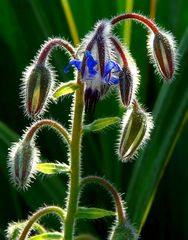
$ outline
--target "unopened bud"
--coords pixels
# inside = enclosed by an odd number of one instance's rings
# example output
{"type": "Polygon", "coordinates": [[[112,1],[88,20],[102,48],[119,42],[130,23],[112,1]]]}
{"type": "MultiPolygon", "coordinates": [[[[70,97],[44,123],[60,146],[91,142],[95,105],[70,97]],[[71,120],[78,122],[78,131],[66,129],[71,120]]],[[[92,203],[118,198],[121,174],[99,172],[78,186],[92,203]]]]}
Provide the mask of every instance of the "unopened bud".
{"type": "Polygon", "coordinates": [[[153,126],[152,120],[151,116],[147,113],[141,108],[139,107],[137,103],[134,103],[132,109],[127,111],[125,117],[124,117],[122,134],[121,134],[119,150],[119,154],[122,159],[126,161],[129,158],[133,157],[139,148],[144,144],[145,140],[149,138],[150,132],[153,126]]]}
{"type": "Polygon", "coordinates": [[[133,81],[131,73],[128,67],[124,67],[120,73],[119,74],[119,84],[121,96],[122,103],[126,106],[128,107],[130,104],[132,99],[133,93],[133,81]]]}
{"type": "Polygon", "coordinates": [[[156,33],[154,36],[151,36],[150,42],[148,46],[148,47],[152,49],[151,54],[150,52],[151,58],[151,60],[157,65],[157,69],[164,79],[169,80],[174,76],[174,74],[176,67],[175,65],[176,63],[175,41],[171,35],[167,33],[163,33],[159,32],[160,33],[156,33]]]}
{"type": "Polygon", "coordinates": [[[35,117],[42,113],[44,110],[48,100],[53,84],[53,75],[49,68],[47,67],[43,64],[37,64],[28,68],[25,74],[24,81],[25,86],[24,93],[24,104],[26,109],[26,113],[31,117],[35,117]]]}
{"type": "Polygon", "coordinates": [[[112,235],[110,239],[111,240],[137,240],[138,238],[136,231],[132,225],[127,222],[124,224],[118,225],[114,227],[112,235]]]}
{"type": "Polygon", "coordinates": [[[8,164],[10,176],[11,176],[11,180],[15,186],[22,189],[26,189],[33,177],[36,170],[35,169],[36,164],[39,162],[39,152],[37,148],[35,146],[33,141],[29,141],[21,140],[17,143],[13,144],[14,145],[10,148],[9,155],[9,160],[8,164]]]}

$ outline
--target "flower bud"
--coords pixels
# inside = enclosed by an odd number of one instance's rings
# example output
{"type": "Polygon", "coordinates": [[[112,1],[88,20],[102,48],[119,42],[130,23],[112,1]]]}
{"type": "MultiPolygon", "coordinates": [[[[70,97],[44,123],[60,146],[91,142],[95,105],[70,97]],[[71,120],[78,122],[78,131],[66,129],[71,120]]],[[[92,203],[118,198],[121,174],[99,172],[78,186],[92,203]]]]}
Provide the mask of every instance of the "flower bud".
{"type": "Polygon", "coordinates": [[[132,225],[127,222],[124,224],[118,225],[114,227],[112,235],[110,239],[113,240],[136,240],[138,239],[137,234],[135,230],[132,225]]]}
{"type": "Polygon", "coordinates": [[[43,64],[37,64],[28,68],[25,74],[24,81],[25,88],[24,91],[24,104],[26,109],[26,113],[31,117],[35,117],[43,112],[47,103],[53,83],[52,79],[53,79],[52,73],[48,67],[47,67],[43,64]]]}
{"type": "Polygon", "coordinates": [[[151,39],[148,41],[150,42],[148,46],[150,51],[150,47],[152,49],[151,54],[150,52],[152,63],[153,61],[156,66],[157,64],[157,69],[164,79],[169,80],[174,76],[176,60],[175,47],[175,42],[173,38],[170,34],[166,33],[159,32],[154,35],[151,35],[151,39]]]}
{"type": "Polygon", "coordinates": [[[133,81],[131,73],[128,67],[124,67],[120,73],[119,74],[119,84],[121,96],[122,103],[126,106],[128,107],[130,104],[132,99],[133,93],[133,81]]]}
{"type": "Polygon", "coordinates": [[[36,165],[39,161],[39,152],[37,148],[35,146],[33,141],[20,140],[18,143],[12,144],[14,145],[10,148],[9,155],[9,160],[8,164],[10,176],[12,181],[15,186],[19,188],[26,189],[34,175],[35,171],[35,167],[36,165]]]}
{"type": "Polygon", "coordinates": [[[149,138],[150,132],[153,126],[152,120],[151,116],[142,109],[139,107],[137,103],[135,103],[134,102],[133,109],[127,111],[125,117],[124,117],[122,134],[121,134],[119,150],[119,154],[122,159],[126,161],[129,158],[133,157],[139,148],[141,146],[142,146],[145,141],[145,140],[149,138]]]}

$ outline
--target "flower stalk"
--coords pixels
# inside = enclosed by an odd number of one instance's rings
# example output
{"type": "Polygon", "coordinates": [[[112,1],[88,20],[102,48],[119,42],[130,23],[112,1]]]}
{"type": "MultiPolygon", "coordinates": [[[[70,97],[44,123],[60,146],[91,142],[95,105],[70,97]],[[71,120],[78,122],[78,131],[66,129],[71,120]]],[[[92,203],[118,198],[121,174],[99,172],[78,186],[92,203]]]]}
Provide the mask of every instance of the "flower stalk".
{"type": "Polygon", "coordinates": [[[160,31],[159,30],[155,23],[151,20],[147,18],[142,15],[134,13],[126,13],[121,15],[120,15],[112,19],[111,22],[112,25],[116,25],[118,23],[123,20],[129,19],[136,20],[142,23],[148,27],[151,31],[153,31],[154,34],[156,34],[160,31]]]}
{"type": "Polygon", "coordinates": [[[80,81],[80,77],[78,74],[78,78],[77,82],[80,86],[80,88],[76,91],[75,98],[75,103],[73,115],[72,132],[72,139],[70,147],[70,162],[71,172],[69,186],[69,191],[67,209],[67,213],[65,221],[64,238],[64,239],[68,240],[72,240],[75,221],[75,215],[77,210],[78,204],[79,193],[80,179],[80,166],[81,152],[82,130],[83,119],[84,101],[84,86],[80,81]]]}
{"type": "Polygon", "coordinates": [[[29,219],[21,234],[19,238],[19,240],[25,240],[27,236],[28,235],[30,230],[34,223],[44,216],[48,214],[54,213],[58,215],[62,221],[63,222],[65,218],[65,213],[62,208],[54,206],[49,206],[44,208],[43,208],[39,210],[29,218],[29,219]]]}
{"type": "Polygon", "coordinates": [[[98,176],[89,176],[84,178],[83,178],[81,182],[81,187],[89,183],[97,183],[104,187],[109,191],[113,198],[116,206],[117,213],[118,219],[118,223],[120,224],[124,224],[126,221],[126,214],[125,209],[124,209],[122,200],[119,194],[113,185],[109,182],[103,178],[98,176]]]}

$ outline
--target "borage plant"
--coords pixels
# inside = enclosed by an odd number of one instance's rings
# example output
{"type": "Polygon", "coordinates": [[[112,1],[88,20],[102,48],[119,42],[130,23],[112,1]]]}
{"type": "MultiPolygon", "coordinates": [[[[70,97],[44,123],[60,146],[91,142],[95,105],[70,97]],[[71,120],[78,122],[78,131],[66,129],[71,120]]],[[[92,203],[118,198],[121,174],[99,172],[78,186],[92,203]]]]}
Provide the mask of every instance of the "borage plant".
{"type": "Polygon", "coordinates": [[[80,168],[81,162],[81,146],[84,133],[92,131],[98,131],[121,121],[117,116],[98,119],[84,126],[84,117],[88,112],[94,113],[97,102],[105,97],[112,88],[119,88],[119,99],[125,111],[121,126],[121,133],[118,142],[118,154],[124,163],[134,156],[137,151],[149,137],[153,124],[151,115],[139,104],[136,95],[140,77],[136,64],[127,49],[113,32],[113,28],[121,21],[127,19],[132,19],[140,22],[150,30],[147,45],[149,56],[159,75],[167,81],[172,79],[176,70],[176,54],[174,38],[149,19],[136,13],[127,13],[108,20],[99,21],[91,32],[84,39],[76,50],[69,42],[60,38],[49,39],[42,47],[32,63],[23,74],[22,94],[25,112],[30,119],[38,119],[27,128],[20,140],[10,148],[8,165],[12,183],[19,189],[26,189],[38,172],[45,174],[66,173],[69,177],[69,181],[65,208],[54,206],[44,206],[23,222],[9,224],[7,231],[8,239],[30,240],[45,239],[62,239],[66,240],[79,239],[96,239],[86,234],[76,236],[75,229],[76,220],[81,218],[90,219],[95,219],[111,215],[115,215],[117,219],[114,224],[109,235],[109,239],[115,240],[138,239],[138,234],[136,228],[132,226],[128,219],[121,196],[110,182],[98,176],[81,176],[80,168]],[[36,137],[40,129],[47,126],[57,131],[67,146],[69,165],[62,163],[40,163],[40,153],[35,144],[36,137]],[[81,191],[85,185],[95,183],[103,186],[112,196],[115,207],[115,212],[102,209],[82,207],[79,201],[81,191]],[[49,102],[67,94],[74,94],[70,120],[71,124],[70,131],[54,120],[40,118],[47,108],[49,102]],[[75,80],[59,85],[57,84],[53,70],[49,63],[49,57],[55,47],[63,48],[70,56],[70,61],[65,68],[65,74],[69,71],[71,66],[75,67],[74,72],[75,80]],[[58,215],[62,226],[61,232],[47,230],[40,223],[40,218],[51,213],[58,215]]]}

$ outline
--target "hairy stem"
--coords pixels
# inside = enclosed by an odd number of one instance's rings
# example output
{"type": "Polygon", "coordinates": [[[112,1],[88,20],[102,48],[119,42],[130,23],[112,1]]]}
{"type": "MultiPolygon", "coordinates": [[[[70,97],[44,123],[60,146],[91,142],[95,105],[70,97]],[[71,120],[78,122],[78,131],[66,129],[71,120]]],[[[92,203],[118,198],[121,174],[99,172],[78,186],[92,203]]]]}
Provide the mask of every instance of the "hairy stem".
{"type": "Polygon", "coordinates": [[[120,15],[116,17],[111,20],[111,24],[114,25],[123,20],[129,19],[136,20],[142,23],[150,29],[155,34],[159,33],[158,27],[156,25],[153,21],[147,18],[142,15],[134,13],[126,13],[121,15],[120,15]]]}
{"type": "Polygon", "coordinates": [[[76,58],[75,51],[74,47],[67,41],[61,38],[54,38],[47,41],[42,48],[42,49],[37,60],[37,64],[45,64],[46,60],[47,61],[49,54],[53,48],[58,46],[63,48],[74,58],[76,58]]]}
{"type": "Polygon", "coordinates": [[[113,198],[116,205],[117,212],[118,216],[118,223],[120,224],[124,224],[126,220],[126,218],[125,209],[124,211],[122,200],[119,194],[113,185],[103,178],[98,176],[89,176],[84,178],[83,178],[81,182],[81,186],[84,186],[85,184],[92,183],[97,183],[101,185],[107,189],[111,194],[113,198]]]}
{"type": "Polygon", "coordinates": [[[72,240],[74,231],[75,217],[78,205],[79,194],[80,178],[80,161],[81,155],[80,150],[81,150],[82,128],[83,117],[84,101],[84,86],[80,81],[79,76],[77,81],[81,87],[76,91],[75,96],[75,102],[73,115],[72,134],[72,139],[70,147],[70,160],[71,170],[70,181],[69,192],[67,210],[67,215],[65,220],[64,235],[64,239],[68,240],[72,240]]]}
{"type": "Polygon", "coordinates": [[[30,141],[33,136],[36,135],[37,131],[41,129],[40,128],[44,126],[48,126],[53,128],[61,134],[65,139],[68,144],[70,144],[71,140],[70,141],[70,136],[68,132],[62,125],[55,121],[50,119],[44,119],[40,120],[33,124],[29,129],[26,134],[25,141],[30,141]]]}
{"type": "Polygon", "coordinates": [[[43,208],[39,210],[31,216],[23,230],[19,238],[19,240],[25,240],[31,228],[35,222],[45,215],[52,213],[54,213],[58,215],[63,221],[65,217],[65,214],[62,208],[53,206],[49,206],[44,208],[43,208]]]}

